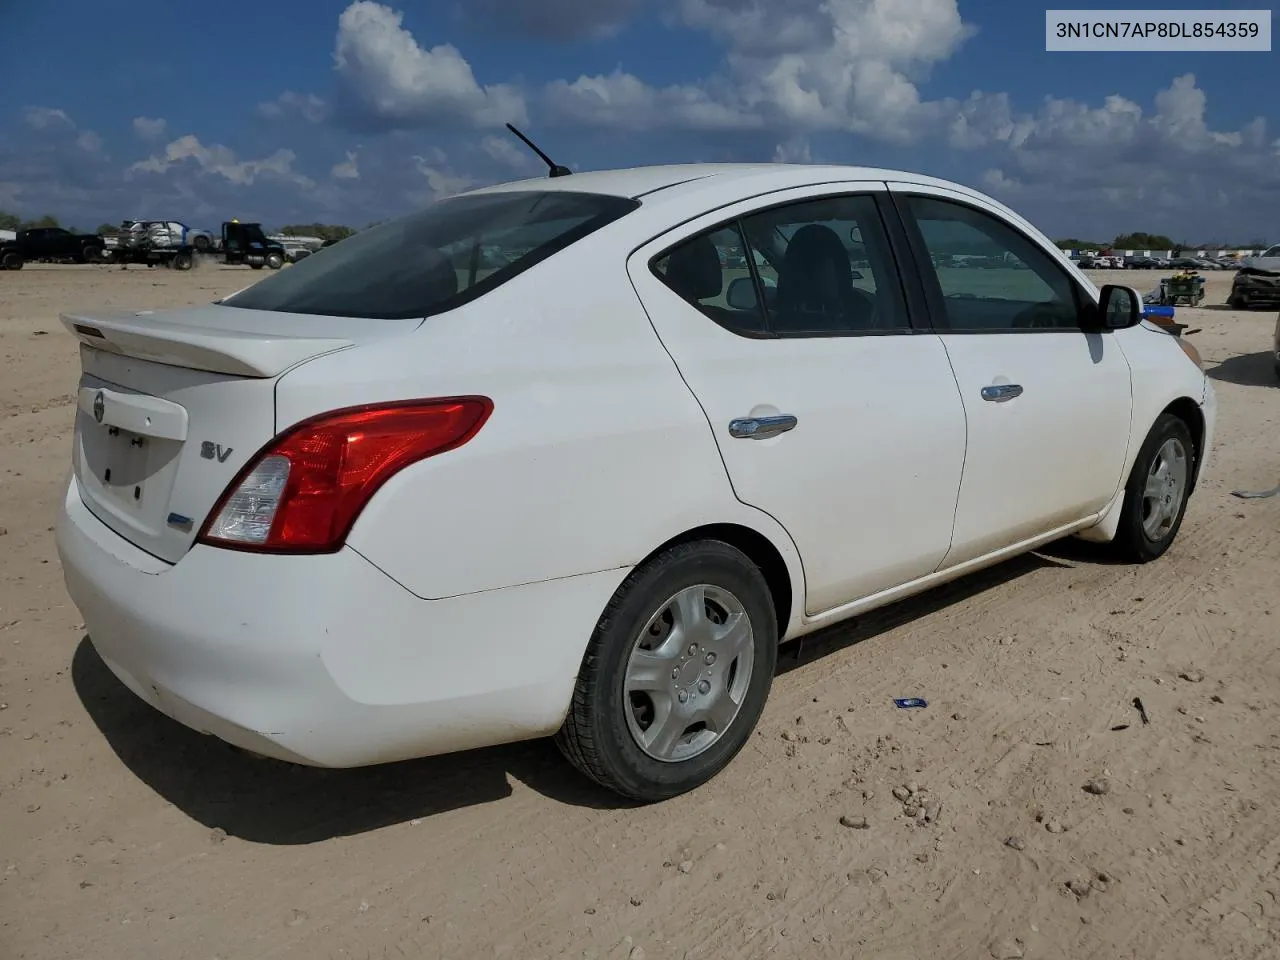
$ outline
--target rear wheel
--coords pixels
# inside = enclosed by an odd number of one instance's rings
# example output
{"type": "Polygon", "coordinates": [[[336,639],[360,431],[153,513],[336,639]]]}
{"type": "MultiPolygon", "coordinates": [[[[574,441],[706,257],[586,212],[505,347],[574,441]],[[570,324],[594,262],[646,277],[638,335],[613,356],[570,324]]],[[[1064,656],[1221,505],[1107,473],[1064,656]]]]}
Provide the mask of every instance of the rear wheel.
{"type": "Polygon", "coordinates": [[[1170,414],[1162,414],[1143,443],[1127,484],[1120,522],[1114,544],[1121,556],[1133,562],[1146,563],[1158,558],[1168,550],[1179,531],[1185,512],[1193,481],[1197,454],[1190,430],[1182,419],[1170,414]]]}
{"type": "Polygon", "coordinates": [[[251,263],[249,265],[251,269],[256,270],[260,270],[263,268],[263,264],[259,263],[251,263]]]}
{"type": "Polygon", "coordinates": [[[209,238],[204,236],[196,236],[193,240],[193,245],[196,251],[203,254],[209,252],[211,246],[211,242],[209,238]]]}
{"type": "Polygon", "coordinates": [[[9,270],[18,270],[22,268],[23,264],[23,258],[18,253],[10,252],[0,256],[0,269],[9,270]]]}
{"type": "Polygon", "coordinates": [[[82,261],[85,263],[94,263],[101,262],[103,255],[103,248],[93,245],[87,245],[82,252],[82,261]]]}
{"type": "Polygon", "coordinates": [[[710,780],[732,760],[755,728],[771,687],[777,656],[778,631],[769,589],[758,567],[740,550],[717,540],[674,545],[632,572],[621,585],[598,622],[582,664],[571,707],[555,741],[572,764],[594,781],[634,801],[653,802],[682,794],[710,780]]]}
{"type": "Polygon", "coordinates": [[[192,254],[185,252],[181,252],[174,255],[171,261],[171,265],[172,269],[180,271],[190,270],[193,265],[193,259],[192,254]]]}

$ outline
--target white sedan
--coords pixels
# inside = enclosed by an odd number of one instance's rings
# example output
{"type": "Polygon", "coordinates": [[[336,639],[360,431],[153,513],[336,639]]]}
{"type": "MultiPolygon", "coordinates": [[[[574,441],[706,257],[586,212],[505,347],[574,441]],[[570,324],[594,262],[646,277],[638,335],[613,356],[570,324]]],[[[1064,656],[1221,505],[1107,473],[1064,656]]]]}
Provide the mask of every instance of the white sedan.
{"type": "Polygon", "coordinates": [[[174,310],[64,314],[83,359],[72,469],[56,536],[68,586],[102,659],[129,689],[174,719],[256,753],[315,766],[352,767],[552,735],[580,771],[627,797],[651,802],[695,788],[725,767],[751,734],[766,703],[780,643],[1070,535],[1106,542],[1134,563],[1157,559],[1173,542],[1210,451],[1216,407],[1212,386],[1178,339],[1143,319],[1140,296],[1125,286],[1096,287],[1042,234],[1003,205],[962,186],[903,172],[833,166],[685,165],[559,176],[474,190],[366,231],[214,304],[174,310]]]}

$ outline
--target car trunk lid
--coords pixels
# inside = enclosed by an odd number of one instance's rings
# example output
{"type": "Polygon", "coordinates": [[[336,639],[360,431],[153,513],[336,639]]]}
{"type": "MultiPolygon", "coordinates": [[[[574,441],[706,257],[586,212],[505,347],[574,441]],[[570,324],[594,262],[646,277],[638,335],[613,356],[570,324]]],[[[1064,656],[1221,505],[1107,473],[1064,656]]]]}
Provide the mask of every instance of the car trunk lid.
{"type": "Polygon", "coordinates": [[[62,322],[80,342],[82,374],[77,395],[73,469],[84,503],[99,519],[136,546],[172,564],[186,553],[215,502],[239,471],[276,433],[274,384],[282,373],[309,359],[415,329],[421,320],[369,320],[267,312],[213,305],[166,311],[82,312],[63,314],[62,322]]]}

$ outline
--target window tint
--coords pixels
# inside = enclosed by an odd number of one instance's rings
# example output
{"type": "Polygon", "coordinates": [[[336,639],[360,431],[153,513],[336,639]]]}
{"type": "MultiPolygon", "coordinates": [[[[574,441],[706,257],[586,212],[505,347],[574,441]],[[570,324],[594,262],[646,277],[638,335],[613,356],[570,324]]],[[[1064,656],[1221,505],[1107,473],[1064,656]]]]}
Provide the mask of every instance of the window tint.
{"type": "Polygon", "coordinates": [[[874,199],[866,195],[830,197],[772,208],[743,219],[742,228],[757,257],[758,272],[765,291],[769,328],[779,336],[816,336],[905,330],[909,328],[896,269],[874,199]]]}
{"type": "Polygon", "coordinates": [[[562,191],[524,191],[460,196],[440,201],[420,211],[368,228],[220,302],[238,308],[372,319],[406,319],[442,313],[485,294],[530,267],[640,206],[636,200],[613,196],[562,191]]]}
{"type": "Polygon", "coordinates": [[[746,259],[749,254],[735,223],[690,238],[653,262],[652,270],[670,289],[718,324],[734,332],[746,335],[759,335],[766,332],[765,317],[759,305],[752,276],[746,259]]]}
{"type": "Polygon", "coordinates": [[[1018,231],[997,218],[961,204],[924,197],[912,197],[906,202],[918,225],[940,287],[947,325],[954,330],[1006,331],[1041,328],[1079,329],[1080,308],[1077,289],[1067,273],[1045,252],[1018,231]]]}

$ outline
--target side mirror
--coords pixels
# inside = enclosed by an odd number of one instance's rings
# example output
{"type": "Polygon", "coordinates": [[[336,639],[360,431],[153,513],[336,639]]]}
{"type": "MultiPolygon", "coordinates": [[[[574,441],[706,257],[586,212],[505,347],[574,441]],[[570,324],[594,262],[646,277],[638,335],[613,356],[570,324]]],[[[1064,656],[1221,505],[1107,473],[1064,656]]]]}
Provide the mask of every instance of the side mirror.
{"type": "Polygon", "coordinates": [[[1092,327],[1096,331],[1127,329],[1136,326],[1142,321],[1144,313],[1142,298],[1135,289],[1121,285],[1107,284],[1102,287],[1092,327]]]}
{"type": "Polygon", "coordinates": [[[726,303],[732,310],[756,310],[758,306],[755,286],[750,276],[736,278],[730,282],[726,294],[726,303]]]}

